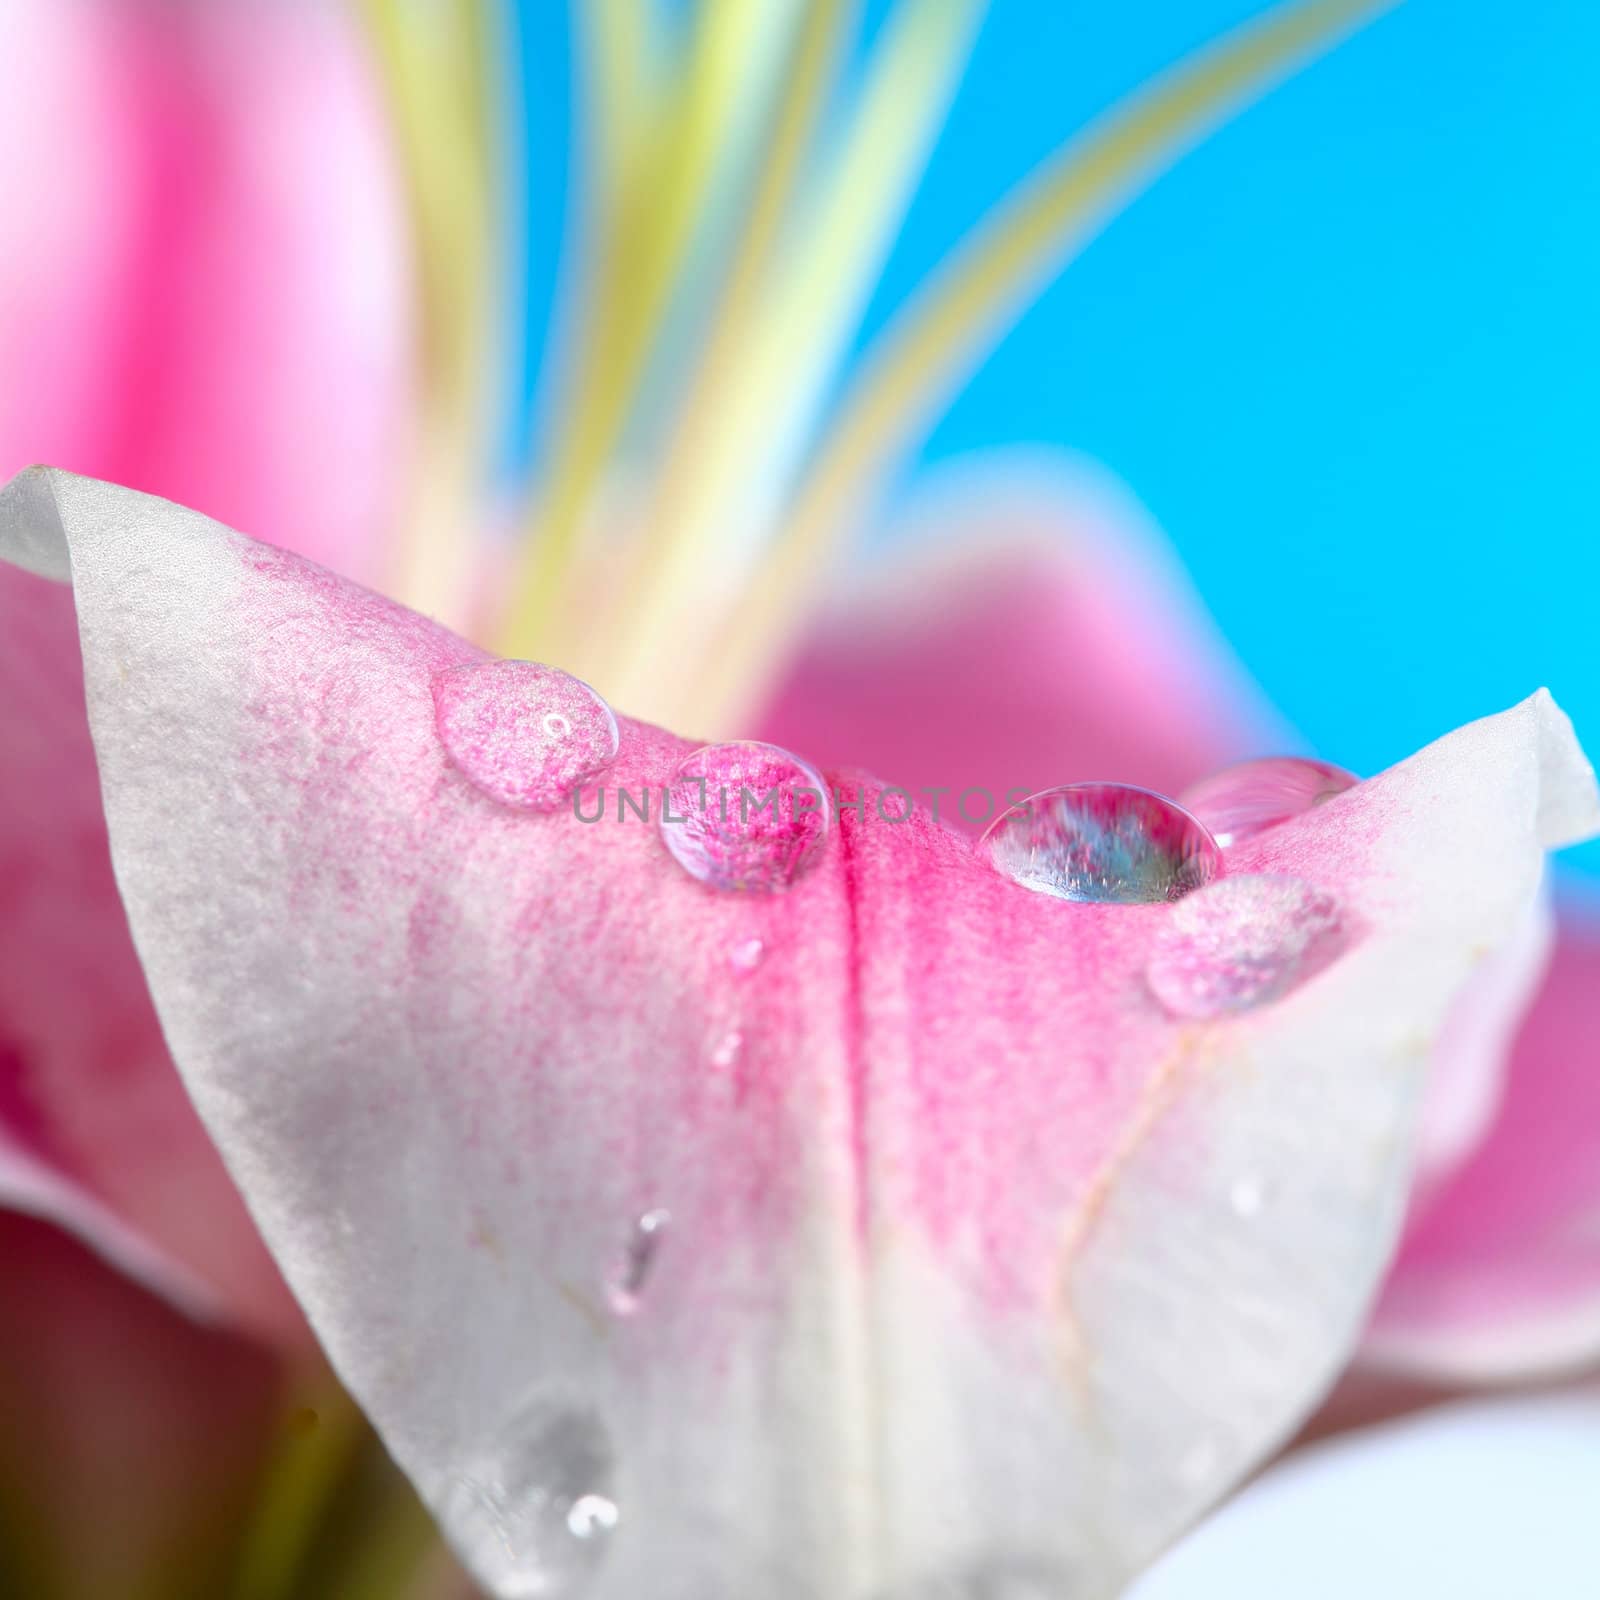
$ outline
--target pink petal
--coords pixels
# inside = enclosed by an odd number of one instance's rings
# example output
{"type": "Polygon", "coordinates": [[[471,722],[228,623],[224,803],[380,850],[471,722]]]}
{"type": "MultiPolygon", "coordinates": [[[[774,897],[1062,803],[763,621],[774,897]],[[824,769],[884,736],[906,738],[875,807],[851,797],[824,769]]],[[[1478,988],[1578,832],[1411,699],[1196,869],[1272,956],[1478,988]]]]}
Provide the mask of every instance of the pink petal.
{"type": "MultiPolygon", "coordinates": [[[[1285,748],[1291,740],[1208,622],[1157,535],[1128,497],[1082,472],[1045,479],[991,468],[965,485],[939,491],[940,515],[913,521],[897,540],[845,584],[755,725],[755,735],[813,755],[825,766],[865,766],[913,790],[942,785],[941,816],[977,827],[957,809],[961,791],[976,785],[999,797],[1074,781],[1117,780],[1171,793],[1232,760],[1285,748]]],[[[983,802],[973,795],[966,808],[975,817],[983,802]]]]}
{"type": "Polygon", "coordinates": [[[372,572],[397,513],[413,399],[408,236],[383,108],[356,25],[339,7],[321,4],[152,6],[139,0],[89,0],[69,5],[19,7],[7,26],[5,95],[0,97],[0,191],[6,195],[8,237],[26,243],[0,258],[0,369],[28,380],[0,385],[0,477],[45,458],[204,506],[256,528],[263,536],[355,572],[372,572]]]}
{"type": "MultiPolygon", "coordinates": [[[[922,1582],[1007,1570],[1092,1596],[1110,1593],[1296,1425],[1347,1355],[1399,1224],[1411,1117],[1432,1043],[1476,968],[1537,895],[1544,849],[1600,826],[1594,780],[1548,695],[1467,728],[1234,855],[1235,872],[1298,876],[1337,900],[1350,947],[1283,999],[1206,1025],[1169,1019],[1142,976],[1173,907],[1069,905],[1001,879],[962,838],[918,818],[896,826],[843,807],[837,837],[786,894],[711,891],[678,867],[652,827],[499,807],[450,762],[436,735],[432,676],[477,654],[427,621],[180,509],[45,471],[23,476],[0,497],[0,552],[58,578],[73,575],[116,867],[157,1005],[187,1083],[325,1345],[402,1465],[497,1593],[527,1592],[529,1563],[593,1562],[595,1596],[787,1593],[865,1600],[922,1582]],[[615,1264],[655,1209],[672,1215],[641,1294],[615,1301],[615,1264]]],[[[689,746],[622,719],[611,787],[659,784],[689,746]]]]}
{"type": "Polygon", "coordinates": [[[0,894],[6,913],[0,920],[0,1203],[53,1219],[174,1303],[196,1314],[233,1317],[280,1336],[304,1340],[304,1326],[171,1065],[132,943],[112,870],[94,755],[84,711],[82,673],[71,595],[56,585],[6,566],[0,569],[0,745],[6,757],[0,769],[0,894]]]}
{"type": "Polygon", "coordinates": [[[1600,1042],[1600,922],[1576,907],[1562,919],[1550,971],[1517,1038],[1503,1099],[1485,1137],[1413,1217],[1368,1337],[1374,1358],[1396,1366],[1468,1380],[1497,1379],[1579,1367],[1600,1359],[1600,1042]]]}
{"type": "MultiPolygon", "coordinates": [[[[369,62],[351,21],[331,6],[157,7],[120,0],[19,7],[6,28],[6,94],[0,97],[0,180],[12,237],[28,243],[0,258],[0,370],[27,378],[0,385],[0,474],[44,455],[187,498],[353,570],[370,569],[393,516],[412,389],[406,235],[369,62]]],[[[69,598],[9,569],[0,575],[0,892],[0,1192],[0,1201],[48,1214],[183,1304],[303,1339],[305,1330],[169,1064],[112,880],[69,598]]]]}

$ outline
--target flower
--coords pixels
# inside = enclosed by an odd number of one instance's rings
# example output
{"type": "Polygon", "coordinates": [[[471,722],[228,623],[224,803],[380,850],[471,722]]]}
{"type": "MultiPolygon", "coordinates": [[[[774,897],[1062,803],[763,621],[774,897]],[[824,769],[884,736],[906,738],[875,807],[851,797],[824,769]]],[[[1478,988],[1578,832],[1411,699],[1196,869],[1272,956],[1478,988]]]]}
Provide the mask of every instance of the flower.
{"type": "MultiPolygon", "coordinates": [[[[1282,10],[1145,92],[1059,159],[984,236],[870,367],[807,471],[802,452],[957,65],[972,19],[968,7],[906,7],[886,30],[835,168],[808,190],[795,161],[837,29],[824,5],[776,49],[735,8],[697,28],[683,65],[610,100],[595,189],[602,248],[582,377],[543,484],[534,537],[502,586],[503,553],[464,537],[481,449],[488,205],[473,115],[456,116],[475,68],[441,8],[409,32],[372,7],[411,166],[426,383],[412,384],[396,216],[365,77],[344,29],[327,11],[161,11],[104,1],[28,20],[22,42],[43,67],[7,105],[31,123],[79,121],[98,132],[49,192],[26,165],[7,186],[44,245],[0,262],[11,315],[0,324],[11,369],[40,375],[27,416],[0,413],[0,445],[164,492],[415,599],[485,639],[590,671],[629,708],[684,726],[749,727],[824,761],[960,788],[960,776],[1037,787],[1094,769],[1165,788],[1283,737],[1205,641],[1151,561],[1089,534],[1063,555],[1057,523],[1084,521],[1083,498],[1043,516],[1049,535],[893,581],[894,605],[865,587],[813,632],[808,609],[818,573],[909,423],[1016,295],[1217,110],[1370,8],[1326,1],[1282,10]],[[729,164],[716,154],[748,143],[760,151],[760,202],[731,248],[728,290],[656,460],[619,462],[671,304],[704,233],[726,234],[729,164]],[[765,103],[717,66],[784,54],[770,144],[759,138],[765,103]],[[416,459],[407,537],[390,541],[400,442],[416,459]],[[808,245],[774,271],[775,229],[788,207],[808,245]],[[295,128],[267,111],[282,80],[296,84],[295,128]],[[149,290],[148,316],[123,327],[118,304],[149,290]],[[779,530],[765,557],[747,527],[779,530]]],[[[67,595],[32,575],[0,571],[6,816],[0,856],[9,896],[0,992],[0,1194],[75,1231],[112,1264],[191,1313],[234,1322],[303,1354],[306,1335],[171,1070],[113,883],[67,595]]],[[[1574,1021],[1533,1028],[1501,1101],[1502,1048],[1543,952],[1533,907],[1439,1044],[1410,1230],[1368,1348],[1382,1361],[1481,1377],[1585,1359],[1594,1346],[1584,1142],[1574,1122],[1527,1114],[1574,1021]],[[1460,1224],[1510,1177],[1518,1196],[1493,1234],[1460,1224]],[[1537,1204],[1522,1205],[1529,1144],[1545,1157],[1537,1204]]],[[[1322,1329],[1297,1377],[1228,1418],[1235,1436],[1201,1439],[1091,1576],[1126,1571],[1301,1411],[1347,1341],[1322,1329]]],[[[442,1453],[429,1440],[401,1452],[481,1568],[505,1531],[442,1453]]],[[[976,1111],[968,1133],[983,1155],[918,1197],[923,1212],[986,1218],[1014,1163],[976,1111]]],[[[264,1386],[236,1406],[222,1377],[216,1416],[244,1458],[271,1445],[264,1386]]],[[[341,1349],[370,1330],[367,1284],[307,1295],[341,1349]]],[[[651,1206],[621,1255],[681,1254],[684,1216],[651,1206]]],[[[566,1506],[568,1534],[600,1548],[618,1513],[598,1492],[566,1506]]],[[[1355,1206],[1354,1306],[1382,1253],[1383,1218],[1355,1206]]],[[[711,1042],[710,1065],[739,1079],[764,1029],[738,1025],[711,1042]]],[[[110,1296],[114,1281],[69,1251],[43,1280],[110,1296]]],[[[376,630],[436,639],[391,609],[336,587],[376,630]]],[[[282,1182],[324,1183],[295,1161],[245,1187],[277,1206],[282,1182]]],[[[953,1040],[964,1025],[959,982],[931,1025],[953,1040]]],[[[486,1212],[469,1231],[469,1248],[492,1253],[505,1229],[486,1212]]],[[[419,1424],[383,1394],[377,1418],[394,1438],[419,1424]]],[[[1535,747],[1552,713],[1528,707],[1515,724],[1535,747]]],[[[194,1370],[231,1371],[220,1331],[194,1370]]],[[[18,1236],[47,1256],[63,1244],[33,1225],[18,1236]]],[[[242,1021],[271,993],[237,989],[242,1021]]],[[[993,1240],[980,1275],[1010,1271],[993,1240]]],[[[1262,1207],[1265,1179],[1249,1173],[1250,1214],[1262,1207]]]]}
{"type": "MultiPolygon", "coordinates": [[[[695,882],[648,830],[503,807],[457,769],[435,727],[434,678],[484,657],[435,623],[176,507],[49,470],[23,474],[0,498],[0,552],[75,587],[96,746],[119,879],[159,1012],[190,1091],[331,1357],[482,1581],[508,1596],[561,1571],[593,1570],[601,1593],[703,1594],[714,1584],[866,1596],[1003,1562],[1089,1593],[1112,1593],[1296,1424],[1346,1358],[1399,1226],[1415,1104],[1451,1013],[1537,901],[1544,850],[1600,829],[1595,779],[1547,695],[1471,727],[1229,854],[1229,882],[1288,875],[1337,900],[1347,946],[1276,1004],[1201,1024],[1164,1012],[1141,981],[1173,910],[1067,905],[1005,880],[955,834],[924,819],[874,827],[871,779],[832,777],[864,797],[813,872],[760,903],[695,882]],[[639,1218],[665,1210],[672,1229],[638,1315],[607,1310],[606,1274],[639,1218]],[[729,959],[752,936],[767,952],[754,973],[729,959]],[[735,1061],[713,1059],[727,1029],[742,1038],[735,1061]]],[[[614,784],[657,787],[690,745],[621,718],[614,784]]]]}

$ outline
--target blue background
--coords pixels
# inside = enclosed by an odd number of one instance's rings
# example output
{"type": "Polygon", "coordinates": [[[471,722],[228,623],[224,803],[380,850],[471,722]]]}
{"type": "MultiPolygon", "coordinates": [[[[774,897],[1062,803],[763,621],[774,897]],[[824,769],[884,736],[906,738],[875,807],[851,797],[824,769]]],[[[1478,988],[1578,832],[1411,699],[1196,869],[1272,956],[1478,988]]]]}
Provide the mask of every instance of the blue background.
{"type": "MultiPolygon", "coordinates": [[[[1587,0],[1411,0],[1243,114],[1139,198],[1024,315],[925,441],[926,462],[1013,443],[1066,445],[1098,459],[1126,481],[1161,523],[1235,650],[1316,750],[1359,771],[1375,771],[1451,727],[1550,685],[1595,749],[1600,740],[1600,670],[1594,654],[1600,406],[1600,95],[1600,7],[1587,0]]],[[[1002,0],[991,7],[941,141],[862,330],[868,339],[987,205],[1088,117],[1164,64],[1261,7],[1209,0],[1047,4],[1002,0]]],[[[526,286],[525,360],[511,379],[526,425],[569,197],[571,39],[558,8],[529,3],[514,21],[525,92],[526,171],[511,175],[527,209],[516,268],[526,286]]],[[[1600,875],[1600,847],[1568,855],[1588,875],[1600,875]]]]}

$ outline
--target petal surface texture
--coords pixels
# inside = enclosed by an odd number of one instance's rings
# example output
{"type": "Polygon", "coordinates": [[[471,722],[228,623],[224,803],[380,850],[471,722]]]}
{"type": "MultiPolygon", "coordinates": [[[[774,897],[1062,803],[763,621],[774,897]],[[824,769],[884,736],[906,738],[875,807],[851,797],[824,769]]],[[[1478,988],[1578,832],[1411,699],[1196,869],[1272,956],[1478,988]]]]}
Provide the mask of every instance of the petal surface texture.
{"type": "Polygon", "coordinates": [[[175,506],[43,470],[23,475],[0,498],[0,555],[74,584],[114,862],[162,1024],[195,1102],[340,1372],[492,1591],[688,1600],[904,1600],[1006,1580],[1073,1597],[1110,1595],[1299,1422],[1349,1353],[1394,1240],[1405,1198],[1413,1114],[1433,1042],[1459,996],[1537,896],[1545,850],[1596,829],[1594,778],[1548,695],[1471,726],[1230,856],[1230,872],[1297,877],[1338,901],[1345,949],[1282,999],[1208,1024],[1169,1018],[1142,976],[1171,906],[1070,905],[1003,880],[952,830],[883,820],[868,779],[833,775],[847,797],[826,852],[789,892],[756,897],[708,889],[677,867],[652,823],[616,820],[615,791],[657,789],[691,744],[624,718],[603,821],[502,808],[450,764],[436,734],[432,678],[478,654],[425,619],[175,506]]]}

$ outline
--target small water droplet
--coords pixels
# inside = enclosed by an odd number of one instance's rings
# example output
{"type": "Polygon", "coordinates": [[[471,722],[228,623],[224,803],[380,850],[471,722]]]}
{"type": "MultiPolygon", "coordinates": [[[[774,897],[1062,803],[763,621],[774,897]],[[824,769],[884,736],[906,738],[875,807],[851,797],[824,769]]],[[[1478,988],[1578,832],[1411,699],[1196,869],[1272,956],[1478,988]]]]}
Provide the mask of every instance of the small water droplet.
{"type": "Polygon", "coordinates": [[[615,1528],[620,1520],[620,1512],[615,1502],[603,1495],[587,1494],[576,1499],[567,1515],[567,1525],[574,1538],[586,1541],[601,1537],[615,1528]]]}
{"type": "Polygon", "coordinates": [[[618,1315],[630,1315],[638,1310],[642,1294],[671,1221],[670,1212],[662,1208],[654,1208],[641,1214],[636,1220],[614,1266],[607,1285],[607,1300],[618,1315]]]}
{"type": "Polygon", "coordinates": [[[764,941],[758,937],[749,937],[736,942],[729,954],[729,963],[738,973],[751,973],[760,963],[765,953],[764,941]]]}
{"type": "Polygon", "coordinates": [[[739,1058],[743,1047],[743,1035],[738,1029],[731,1029],[720,1038],[712,1052],[711,1058],[714,1065],[723,1070],[731,1068],[739,1058]]]}
{"type": "Polygon", "coordinates": [[[492,660],[450,668],[435,675],[432,684],[437,732],[453,764],[476,786],[504,805],[533,810],[550,810],[561,806],[576,787],[605,769],[615,758],[619,743],[618,725],[609,707],[589,686],[557,669],[526,661],[492,660]]]}
{"type": "Polygon", "coordinates": [[[979,845],[997,869],[1026,887],[1073,901],[1129,904],[1175,900],[1206,883],[1221,871],[1221,854],[1208,832],[1176,803],[1149,790],[1117,784],[1080,784],[1045,790],[1001,815],[984,833],[979,845]]]}
{"type": "Polygon", "coordinates": [[[660,833],[673,856],[692,876],[716,889],[783,891],[820,856],[831,826],[831,803],[819,773],[781,748],[754,741],[742,741],[697,749],[680,763],[667,786],[667,799],[660,816],[660,833]]]}
{"type": "Polygon", "coordinates": [[[447,1485],[439,1507],[446,1532],[484,1587],[506,1600],[573,1594],[597,1568],[621,1516],[612,1488],[614,1460],[607,1432],[595,1413],[537,1397],[516,1408],[499,1435],[470,1467],[456,1475],[447,1485]]]}
{"type": "Polygon", "coordinates": [[[1179,801],[1210,830],[1224,849],[1284,823],[1354,786],[1360,780],[1344,769],[1318,760],[1282,757],[1241,763],[1224,769],[1185,790],[1179,801]]]}
{"type": "Polygon", "coordinates": [[[1260,1215],[1265,1205],[1267,1196],[1266,1185],[1262,1179],[1252,1174],[1237,1178],[1231,1185],[1229,1191],[1229,1203],[1233,1213],[1244,1220],[1260,1215]]]}
{"type": "Polygon", "coordinates": [[[1332,960],[1343,947],[1337,902],[1325,892],[1296,878],[1266,875],[1226,877],[1176,906],[1158,936],[1145,973],[1150,988],[1167,1012],[1180,1018],[1205,1019],[1258,1006],[1280,998],[1332,960]]]}

